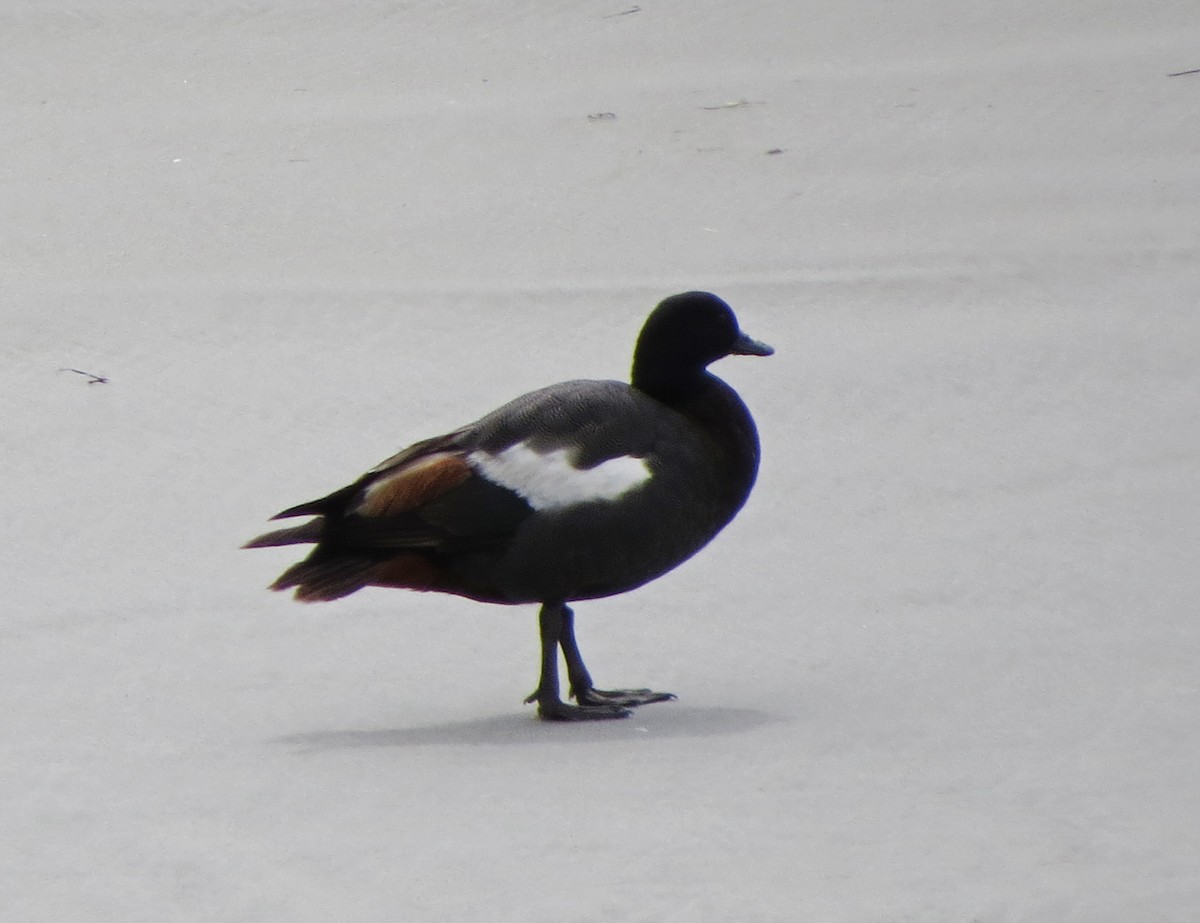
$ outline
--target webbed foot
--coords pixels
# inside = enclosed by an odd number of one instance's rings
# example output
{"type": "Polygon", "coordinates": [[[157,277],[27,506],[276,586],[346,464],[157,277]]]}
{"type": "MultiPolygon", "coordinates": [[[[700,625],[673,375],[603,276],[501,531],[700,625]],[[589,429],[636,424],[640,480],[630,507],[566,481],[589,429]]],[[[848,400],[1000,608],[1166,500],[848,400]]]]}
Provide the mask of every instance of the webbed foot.
{"type": "Polygon", "coordinates": [[[604,690],[590,687],[582,690],[572,689],[570,695],[582,706],[590,707],[607,706],[615,706],[627,709],[658,702],[672,701],[677,698],[673,693],[658,692],[648,689],[630,689],[604,690]]]}
{"type": "Polygon", "coordinates": [[[552,721],[571,721],[617,719],[627,717],[632,714],[631,708],[617,702],[603,701],[590,702],[584,701],[577,705],[571,705],[563,702],[556,696],[543,696],[540,690],[537,690],[525,699],[526,704],[537,702],[539,718],[552,721]]]}

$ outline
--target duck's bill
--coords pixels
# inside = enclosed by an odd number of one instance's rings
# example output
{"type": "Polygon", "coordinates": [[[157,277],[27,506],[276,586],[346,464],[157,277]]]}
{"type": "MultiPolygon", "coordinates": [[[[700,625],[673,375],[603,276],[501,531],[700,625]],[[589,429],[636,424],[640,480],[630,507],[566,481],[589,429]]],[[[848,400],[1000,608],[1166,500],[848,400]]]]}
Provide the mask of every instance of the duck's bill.
{"type": "Polygon", "coordinates": [[[767,344],[754,339],[743,333],[742,332],[735,343],[732,353],[736,355],[769,356],[774,353],[774,349],[767,344]]]}

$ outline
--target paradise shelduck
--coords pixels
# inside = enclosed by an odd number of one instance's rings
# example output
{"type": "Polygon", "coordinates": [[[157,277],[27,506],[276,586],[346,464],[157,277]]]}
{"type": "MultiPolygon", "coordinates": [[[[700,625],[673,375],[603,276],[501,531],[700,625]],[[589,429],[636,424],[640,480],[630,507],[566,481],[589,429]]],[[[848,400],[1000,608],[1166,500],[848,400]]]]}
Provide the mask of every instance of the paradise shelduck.
{"type": "Polygon", "coordinates": [[[629,591],[671,570],[706,545],[743,507],[757,475],[760,446],[752,417],[734,389],[707,371],[707,365],[730,354],[768,356],[774,350],[742,333],[730,306],[710,292],[689,292],[667,298],[649,315],[635,347],[631,382],[573,380],[534,391],[453,432],[416,443],[378,465],[347,487],[279,513],[274,519],[311,516],[307,523],[258,536],[244,547],[316,543],[308,557],[287,569],[270,588],[295,590],[295,598],[304,602],[337,599],[368,585],[440,592],[501,604],[540,603],[541,667],[538,688],[527,698],[545,719],[569,720],[625,717],[633,706],[673,699],[674,695],[644,689],[606,690],[596,689],[576,646],[570,602],[629,591]],[[558,649],[566,662],[573,707],[559,698],[558,649]]]}

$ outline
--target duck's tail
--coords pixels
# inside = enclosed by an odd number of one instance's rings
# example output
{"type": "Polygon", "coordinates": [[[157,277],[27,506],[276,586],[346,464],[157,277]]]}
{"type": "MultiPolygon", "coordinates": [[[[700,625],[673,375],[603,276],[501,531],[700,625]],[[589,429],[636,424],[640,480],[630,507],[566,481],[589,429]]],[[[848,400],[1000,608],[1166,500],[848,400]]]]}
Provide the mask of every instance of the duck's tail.
{"type": "Polygon", "coordinates": [[[311,602],[335,600],[351,594],[369,584],[372,574],[378,563],[376,559],[361,558],[347,556],[319,557],[315,551],[310,557],[289,567],[269,588],[276,591],[283,591],[295,587],[295,600],[302,602],[311,602]]]}
{"type": "Polygon", "coordinates": [[[344,597],[367,585],[373,569],[378,563],[378,558],[331,553],[320,545],[326,533],[326,521],[318,502],[286,510],[273,518],[278,519],[301,515],[317,515],[314,519],[300,525],[272,531],[259,536],[246,543],[242,548],[258,548],[317,543],[317,547],[306,559],[290,566],[269,588],[280,592],[295,587],[295,598],[302,602],[328,601],[344,597]]]}
{"type": "Polygon", "coordinates": [[[242,545],[244,549],[282,546],[295,544],[316,543],[320,541],[323,533],[323,520],[318,518],[297,526],[272,531],[261,535],[242,545]]]}

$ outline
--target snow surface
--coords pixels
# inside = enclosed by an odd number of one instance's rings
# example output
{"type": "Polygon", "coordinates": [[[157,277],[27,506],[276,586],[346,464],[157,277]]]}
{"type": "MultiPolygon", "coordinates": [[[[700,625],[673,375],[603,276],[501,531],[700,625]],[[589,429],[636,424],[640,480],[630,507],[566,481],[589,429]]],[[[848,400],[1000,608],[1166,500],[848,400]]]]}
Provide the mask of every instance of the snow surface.
{"type": "Polygon", "coordinates": [[[0,9],[1,356],[0,919],[21,923],[93,921],[646,921],[1185,922],[1200,916],[1200,317],[1200,75],[1167,76],[1200,66],[1196,2],[839,2],[823,0],[364,3],[44,0],[0,9]],[[295,550],[238,551],[276,510],[333,489],[408,443],[463,423],[529,389],[571,377],[623,377],[640,321],[660,297],[695,287],[720,293],[777,355],[719,364],[756,413],[765,443],[761,480],[746,510],[703,555],[636,594],[578,606],[583,650],[602,684],[646,684],[680,694],[625,721],[573,727],[539,723],[521,702],[538,668],[535,611],[381,590],[310,608],[264,590],[295,550]]]}

